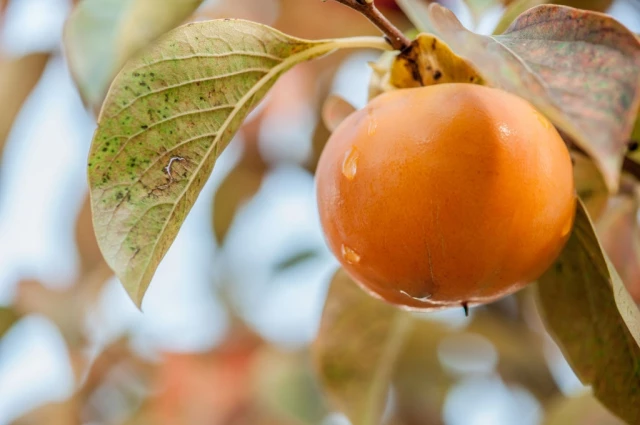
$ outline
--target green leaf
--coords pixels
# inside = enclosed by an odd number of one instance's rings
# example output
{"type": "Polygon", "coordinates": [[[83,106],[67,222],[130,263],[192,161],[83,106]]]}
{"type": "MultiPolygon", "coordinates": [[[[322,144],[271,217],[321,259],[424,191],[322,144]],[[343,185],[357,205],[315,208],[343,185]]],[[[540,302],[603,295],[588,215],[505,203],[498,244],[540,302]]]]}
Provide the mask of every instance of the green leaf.
{"type": "Polygon", "coordinates": [[[538,305],[548,328],[561,348],[574,371],[585,385],[591,385],[595,396],[612,412],[631,424],[640,423],[640,313],[615,270],[606,259],[599,244],[592,225],[583,205],[579,203],[573,232],[565,248],[556,262],[538,281],[538,305]]]}
{"type": "Polygon", "coordinates": [[[316,369],[325,391],[329,397],[340,410],[347,415],[353,425],[377,425],[385,408],[389,386],[400,351],[411,324],[411,315],[370,296],[357,286],[341,268],[333,278],[324,309],[319,333],[312,348],[316,369]]]}
{"type": "Polygon", "coordinates": [[[489,85],[507,90],[528,100],[569,136],[594,159],[603,175],[610,191],[617,189],[621,166],[640,101],[640,43],[630,31],[607,15],[560,6],[543,5],[529,10],[519,17],[503,35],[491,37],[476,34],[465,29],[451,11],[435,3],[427,7],[409,0],[403,0],[421,23],[421,29],[439,37],[456,53],[470,62],[489,85]]]}
{"type": "Polygon", "coordinates": [[[138,51],[160,36],[183,22],[204,0],[165,0],[160,7],[157,0],[83,0],[74,8],[65,25],[64,38],[65,50],[71,73],[78,87],[85,104],[93,109],[98,110],[113,79],[128,59],[138,51]]]}
{"type": "Polygon", "coordinates": [[[89,154],[88,173],[94,225],[98,242],[106,261],[120,279],[133,301],[139,306],[157,266],[167,251],[210,174],[217,158],[229,142],[246,116],[263,97],[279,76],[296,64],[341,48],[366,47],[388,49],[383,38],[371,37],[316,41],[310,41],[293,38],[266,26],[242,20],[215,20],[186,25],[169,33],[139,57],[129,62],[115,80],[105,101],[89,154]]]}

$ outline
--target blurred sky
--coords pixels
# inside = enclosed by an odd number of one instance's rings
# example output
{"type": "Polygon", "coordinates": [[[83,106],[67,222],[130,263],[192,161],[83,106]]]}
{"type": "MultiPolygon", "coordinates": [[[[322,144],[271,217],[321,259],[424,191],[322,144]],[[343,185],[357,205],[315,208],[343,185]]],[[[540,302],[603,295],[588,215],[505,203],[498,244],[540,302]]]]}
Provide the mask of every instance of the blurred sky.
{"type": "MultiPolygon", "coordinates": [[[[267,179],[257,197],[243,209],[229,235],[224,251],[216,252],[210,229],[210,207],[213,190],[240,156],[235,142],[222,156],[210,180],[156,274],[143,305],[144,315],[137,311],[115,278],[105,288],[98,307],[87,324],[93,333],[95,350],[127,329],[134,333],[134,344],[141,352],[152,356],[157,350],[199,350],[211,347],[223,337],[228,318],[217,302],[211,285],[221,275],[216,270],[225,269],[244,300],[241,306],[257,329],[272,342],[292,348],[311,342],[319,321],[327,280],[336,264],[324,246],[316,214],[313,178],[292,165],[277,167],[267,179]],[[297,246],[322,252],[314,259],[273,277],[269,270],[297,246]],[[268,284],[271,290],[266,292],[258,290],[268,284]]],[[[85,111],[61,57],[56,57],[48,66],[44,76],[23,109],[13,129],[0,166],[0,304],[9,304],[19,279],[34,278],[51,287],[62,287],[74,280],[77,264],[73,233],[75,218],[86,192],[85,164],[94,125],[92,117],[85,111]]],[[[32,316],[20,321],[0,343],[0,425],[45,401],[65,399],[73,391],[73,377],[62,338],[56,328],[44,318],[32,316]]],[[[463,380],[454,388],[445,407],[445,419],[449,425],[512,425],[515,417],[521,425],[536,424],[541,420],[537,402],[527,391],[509,391],[499,379],[489,376],[463,380]],[[487,397],[500,402],[487,403],[487,397]]],[[[66,0],[12,0],[2,38],[5,50],[18,54],[59,47],[63,23],[68,10],[66,0]]],[[[345,63],[336,80],[334,90],[359,107],[365,104],[368,67],[365,62],[376,57],[360,52],[345,63]]],[[[308,125],[284,126],[274,121],[263,147],[268,155],[270,140],[294,156],[304,155],[306,147],[296,143],[300,137],[309,138],[314,117],[302,107],[298,122],[308,125]]],[[[640,30],[638,11],[618,1],[612,10],[630,29],[640,30]]],[[[561,359],[554,371],[569,393],[578,383],[561,359]]],[[[490,20],[500,16],[496,13],[481,28],[491,28],[490,20]]],[[[345,418],[333,419],[326,423],[341,423],[345,418]]]]}

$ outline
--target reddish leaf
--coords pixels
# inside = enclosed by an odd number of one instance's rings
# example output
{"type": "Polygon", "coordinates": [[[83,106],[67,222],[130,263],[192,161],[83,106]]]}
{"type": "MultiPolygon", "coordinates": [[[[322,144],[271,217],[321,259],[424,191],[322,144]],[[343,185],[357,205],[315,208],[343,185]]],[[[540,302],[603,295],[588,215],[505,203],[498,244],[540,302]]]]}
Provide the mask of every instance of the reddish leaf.
{"type": "Polygon", "coordinates": [[[608,15],[560,6],[544,5],[529,10],[520,16],[503,35],[492,37],[475,34],[465,29],[452,12],[441,6],[434,4],[427,8],[412,5],[414,14],[418,16],[424,30],[432,33],[448,44],[455,53],[470,61],[489,85],[507,90],[528,100],[546,115],[596,161],[610,190],[617,189],[621,165],[640,101],[640,43],[633,33],[608,15]]]}

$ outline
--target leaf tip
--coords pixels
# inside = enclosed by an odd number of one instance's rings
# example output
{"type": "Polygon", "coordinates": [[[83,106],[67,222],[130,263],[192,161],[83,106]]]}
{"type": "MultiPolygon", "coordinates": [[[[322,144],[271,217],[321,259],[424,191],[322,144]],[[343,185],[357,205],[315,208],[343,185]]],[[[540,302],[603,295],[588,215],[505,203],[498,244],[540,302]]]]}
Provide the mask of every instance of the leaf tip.
{"type": "Polygon", "coordinates": [[[618,191],[623,160],[623,155],[612,155],[607,157],[595,156],[596,162],[602,174],[609,193],[614,194],[618,192],[618,191]]]}

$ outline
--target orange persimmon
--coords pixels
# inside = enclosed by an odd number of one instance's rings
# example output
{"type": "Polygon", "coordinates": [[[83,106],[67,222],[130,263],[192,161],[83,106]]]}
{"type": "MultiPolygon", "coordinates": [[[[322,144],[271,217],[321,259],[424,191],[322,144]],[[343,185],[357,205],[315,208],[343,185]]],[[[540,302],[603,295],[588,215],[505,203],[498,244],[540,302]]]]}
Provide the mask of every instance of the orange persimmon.
{"type": "Polygon", "coordinates": [[[371,293],[393,304],[419,308],[437,308],[489,302],[516,291],[540,276],[559,254],[571,232],[575,211],[575,192],[570,155],[562,139],[552,124],[526,101],[502,90],[469,84],[443,84],[421,88],[396,90],[376,97],[363,109],[355,112],[345,119],[331,136],[321,156],[316,174],[317,194],[321,222],[328,245],[350,276],[371,293]]]}

